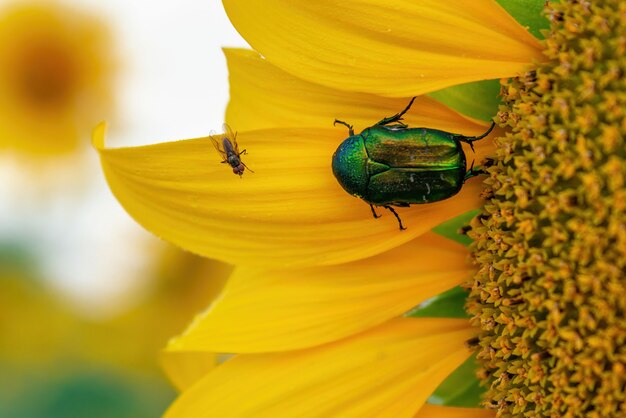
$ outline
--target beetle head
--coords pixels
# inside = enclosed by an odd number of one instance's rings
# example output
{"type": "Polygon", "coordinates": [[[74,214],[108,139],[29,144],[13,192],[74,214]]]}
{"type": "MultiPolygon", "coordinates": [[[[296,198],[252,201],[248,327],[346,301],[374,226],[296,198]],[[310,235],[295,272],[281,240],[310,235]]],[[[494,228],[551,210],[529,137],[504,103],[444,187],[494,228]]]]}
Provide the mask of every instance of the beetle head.
{"type": "Polygon", "coordinates": [[[347,192],[353,195],[361,197],[365,196],[369,177],[367,166],[368,157],[362,137],[359,135],[355,135],[348,138],[341,143],[333,155],[332,162],[333,173],[340,184],[347,192]]]}

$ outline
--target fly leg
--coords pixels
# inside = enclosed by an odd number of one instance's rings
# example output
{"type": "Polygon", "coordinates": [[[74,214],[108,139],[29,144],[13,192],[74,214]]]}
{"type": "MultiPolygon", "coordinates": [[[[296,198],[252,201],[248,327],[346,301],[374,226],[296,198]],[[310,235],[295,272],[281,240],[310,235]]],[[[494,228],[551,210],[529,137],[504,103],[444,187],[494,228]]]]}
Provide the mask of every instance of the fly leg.
{"type": "Polygon", "coordinates": [[[370,206],[371,211],[374,218],[376,219],[382,216],[380,215],[378,215],[375,210],[372,204],[368,205],[370,206]]]}
{"type": "MultiPolygon", "coordinates": [[[[413,103],[416,98],[417,97],[413,97],[410,101],[409,103],[404,110],[397,114],[393,116],[385,118],[380,121],[375,125],[378,125],[383,126],[389,124],[389,123],[398,122],[402,120],[402,116],[409,110],[413,103]]],[[[401,123],[399,124],[405,127],[407,126],[401,123]]]]}
{"type": "Polygon", "coordinates": [[[249,168],[245,163],[241,162],[241,163],[250,173],[254,173],[254,171],[249,168]]]}
{"type": "Polygon", "coordinates": [[[351,136],[355,135],[353,128],[353,126],[343,121],[342,121],[335,119],[333,123],[334,126],[338,123],[347,127],[348,127],[349,131],[349,135],[351,136]]]}
{"type": "Polygon", "coordinates": [[[494,128],[496,124],[493,120],[491,124],[491,125],[486,132],[478,136],[473,136],[469,137],[461,135],[457,135],[455,138],[460,141],[460,142],[469,144],[470,148],[474,151],[474,147],[473,142],[477,141],[484,138],[491,133],[494,128]]]}
{"type": "Polygon", "coordinates": [[[396,218],[398,222],[400,231],[401,230],[405,230],[406,229],[403,225],[401,219],[396,211],[391,206],[387,205],[383,205],[384,208],[392,212],[396,218]]]}

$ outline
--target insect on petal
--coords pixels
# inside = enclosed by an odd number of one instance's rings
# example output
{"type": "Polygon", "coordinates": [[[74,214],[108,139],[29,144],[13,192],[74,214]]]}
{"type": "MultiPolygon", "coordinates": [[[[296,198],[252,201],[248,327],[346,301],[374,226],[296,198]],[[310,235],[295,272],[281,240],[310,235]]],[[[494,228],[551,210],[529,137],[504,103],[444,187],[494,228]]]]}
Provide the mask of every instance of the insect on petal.
{"type": "Polygon", "coordinates": [[[245,162],[257,173],[240,178],[222,165],[208,137],[143,146],[111,149],[104,146],[105,125],[101,125],[94,131],[94,144],[100,153],[103,170],[113,193],[131,216],[154,234],[194,253],[239,265],[277,266],[296,265],[329,265],[365,258],[394,248],[428,231],[441,222],[480,206],[480,179],[471,179],[458,195],[445,201],[398,210],[409,229],[400,233],[395,219],[386,212],[381,219],[373,219],[367,204],[347,194],[338,184],[329,168],[332,154],[345,135],[334,129],[273,129],[239,132],[238,139],[248,149],[245,162]]]}

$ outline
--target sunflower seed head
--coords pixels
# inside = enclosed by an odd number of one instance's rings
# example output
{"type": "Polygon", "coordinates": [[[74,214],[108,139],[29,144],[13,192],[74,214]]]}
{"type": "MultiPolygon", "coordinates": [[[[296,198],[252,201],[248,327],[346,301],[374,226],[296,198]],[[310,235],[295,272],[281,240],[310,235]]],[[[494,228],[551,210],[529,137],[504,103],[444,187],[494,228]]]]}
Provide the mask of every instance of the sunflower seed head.
{"type": "Polygon", "coordinates": [[[478,375],[487,383],[485,405],[496,409],[500,417],[626,417],[626,143],[626,3],[620,0],[579,1],[564,0],[547,5],[546,15],[552,22],[544,44],[547,62],[537,65],[535,70],[512,80],[503,80],[502,93],[504,103],[499,112],[500,125],[511,131],[497,141],[497,158],[485,182],[489,199],[482,213],[472,221],[469,236],[474,239],[472,254],[478,270],[469,284],[471,293],[467,306],[474,325],[482,328],[476,351],[482,367],[478,375]]]}

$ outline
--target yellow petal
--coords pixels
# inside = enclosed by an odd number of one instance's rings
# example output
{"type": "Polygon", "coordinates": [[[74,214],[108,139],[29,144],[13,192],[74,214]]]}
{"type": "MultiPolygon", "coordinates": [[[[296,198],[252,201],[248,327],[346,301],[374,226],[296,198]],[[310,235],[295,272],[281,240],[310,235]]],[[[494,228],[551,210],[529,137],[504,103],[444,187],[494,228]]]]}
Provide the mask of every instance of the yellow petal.
{"type": "Polygon", "coordinates": [[[425,404],[414,418],[491,418],[495,417],[495,412],[489,410],[478,408],[466,408],[448,407],[425,404]]]}
{"type": "MultiPolygon", "coordinates": [[[[226,121],[240,130],[285,127],[332,127],[335,119],[342,120],[354,125],[356,131],[360,131],[386,117],[398,113],[409,103],[410,97],[388,98],[371,94],[350,92],[326,87],[299,79],[271,64],[254,51],[239,49],[224,49],[229,68],[230,88],[230,100],[226,115],[226,121]]],[[[434,128],[452,132],[461,132],[467,135],[476,135],[485,131],[486,123],[477,123],[466,118],[433,99],[425,96],[420,96],[415,101],[404,119],[409,126],[434,128]]],[[[343,135],[348,134],[344,126],[336,127],[343,135]]]]}
{"type": "Polygon", "coordinates": [[[364,418],[387,417],[394,418],[413,417],[440,382],[471,355],[462,343],[476,334],[466,320],[450,319],[418,319],[400,318],[348,339],[310,349],[283,353],[239,355],[221,365],[180,396],[166,413],[165,418],[254,417],[295,417],[304,418],[323,417],[364,418]]]}
{"type": "Polygon", "coordinates": [[[195,383],[217,365],[217,354],[209,352],[179,351],[177,352],[171,351],[163,351],[160,355],[160,363],[166,374],[169,379],[180,392],[184,391],[195,383]]]}
{"type": "Polygon", "coordinates": [[[332,129],[274,129],[239,132],[238,139],[240,146],[248,151],[243,160],[255,173],[246,172],[242,178],[236,177],[215,151],[208,137],[137,147],[109,149],[104,147],[105,125],[99,125],[94,132],[94,144],[100,153],[103,169],[111,189],[124,208],[143,226],[157,235],[194,253],[239,265],[327,265],[350,261],[378,254],[407,242],[446,220],[480,206],[481,179],[471,179],[458,195],[445,201],[397,210],[409,230],[399,231],[395,217],[385,211],[381,219],[373,219],[367,204],[345,192],[334,178],[330,165],[333,152],[346,134],[332,129]]]}
{"type": "Polygon", "coordinates": [[[493,0],[466,0],[459,2],[432,0],[411,1],[401,0],[346,0],[339,2],[335,0],[267,0],[263,1],[241,0],[223,0],[226,12],[236,28],[251,45],[272,63],[302,79],[339,89],[365,92],[394,97],[419,95],[453,85],[480,80],[513,76],[526,70],[533,60],[541,60],[540,44],[503,9],[493,0]]]}
{"type": "Polygon", "coordinates": [[[309,347],[336,340],[363,331],[402,314],[423,301],[461,283],[470,273],[471,268],[466,260],[467,250],[461,245],[430,232],[408,243],[377,256],[337,266],[296,269],[269,270],[256,268],[238,268],[230,279],[221,297],[208,311],[194,321],[189,330],[174,342],[174,347],[185,350],[202,350],[244,353],[278,351],[309,347]]]}

